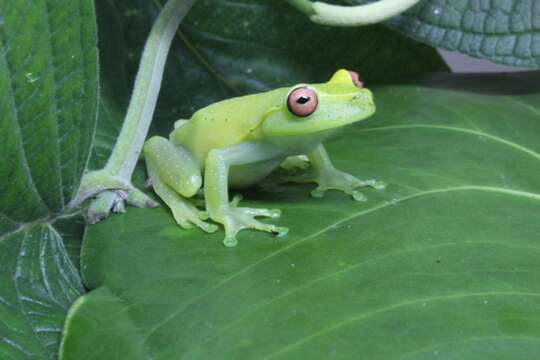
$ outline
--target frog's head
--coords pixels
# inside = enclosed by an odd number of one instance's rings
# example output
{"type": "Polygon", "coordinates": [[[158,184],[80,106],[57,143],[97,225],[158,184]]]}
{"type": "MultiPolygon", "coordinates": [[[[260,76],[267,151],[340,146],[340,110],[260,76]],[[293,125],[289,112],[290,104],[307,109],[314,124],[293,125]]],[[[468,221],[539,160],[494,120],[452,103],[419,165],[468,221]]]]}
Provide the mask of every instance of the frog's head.
{"type": "Polygon", "coordinates": [[[345,125],[366,119],[375,112],[375,106],[373,100],[372,93],[364,87],[356,72],[341,69],[337,71],[327,83],[309,85],[305,84],[296,85],[289,89],[282,89],[280,102],[269,112],[262,126],[262,132],[268,137],[272,138],[286,136],[294,136],[318,133],[327,133],[331,130],[336,129],[345,125]]]}

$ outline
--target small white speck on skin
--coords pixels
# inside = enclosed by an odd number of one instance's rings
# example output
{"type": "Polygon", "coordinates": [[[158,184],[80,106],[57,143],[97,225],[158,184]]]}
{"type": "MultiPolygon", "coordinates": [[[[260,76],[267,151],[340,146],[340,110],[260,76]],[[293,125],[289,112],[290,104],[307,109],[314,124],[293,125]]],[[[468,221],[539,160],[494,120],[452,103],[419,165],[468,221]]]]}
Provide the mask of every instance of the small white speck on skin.
{"type": "Polygon", "coordinates": [[[486,298],[483,302],[484,304],[488,304],[488,300],[486,298]]]}
{"type": "Polygon", "coordinates": [[[246,74],[251,74],[253,71],[253,69],[249,67],[245,70],[246,74]]]}
{"type": "Polygon", "coordinates": [[[440,8],[436,8],[433,10],[433,14],[435,15],[439,15],[441,13],[441,9],[440,8]]]}

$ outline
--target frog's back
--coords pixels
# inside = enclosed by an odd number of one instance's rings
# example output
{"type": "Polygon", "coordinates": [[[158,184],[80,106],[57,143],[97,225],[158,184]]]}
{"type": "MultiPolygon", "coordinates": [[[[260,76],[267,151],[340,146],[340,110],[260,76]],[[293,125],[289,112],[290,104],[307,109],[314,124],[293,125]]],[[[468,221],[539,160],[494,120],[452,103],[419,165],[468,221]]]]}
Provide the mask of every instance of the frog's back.
{"type": "Polygon", "coordinates": [[[170,138],[172,142],[183,145],[191,151],[200,161],[204,161],[208,152],[212,149],[225,147],[238,144],[248,139],[262,121],[270,108],[275,105],[275,97],[267,92],[228,99],[212,104],[195,112],[191,119],[171,133],[170,138]]]}

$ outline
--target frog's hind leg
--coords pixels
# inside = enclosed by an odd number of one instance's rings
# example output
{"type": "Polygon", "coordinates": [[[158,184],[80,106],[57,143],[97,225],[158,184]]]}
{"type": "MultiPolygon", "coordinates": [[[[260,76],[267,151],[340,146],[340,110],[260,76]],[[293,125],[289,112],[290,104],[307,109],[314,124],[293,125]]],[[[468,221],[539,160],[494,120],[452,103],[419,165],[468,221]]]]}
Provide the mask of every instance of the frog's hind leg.
{"type": "Polygon", "coordinates": [[[199,166],[189,151],[180,146],[176,146],[166,139],[161,137],[155,136],[146,141],[144,148],[144,152],[149,178],[149,182],[156,193],[172,211],[175,220],[182,228],[191,228],[193,224],[207,232],[213,232],[217,230],[217,226],[203,221],[208,219],[208,214],[204,211],[197,209],[195,205],[187,198],[195,195],[201,186],[202,182],[199,166]]]}

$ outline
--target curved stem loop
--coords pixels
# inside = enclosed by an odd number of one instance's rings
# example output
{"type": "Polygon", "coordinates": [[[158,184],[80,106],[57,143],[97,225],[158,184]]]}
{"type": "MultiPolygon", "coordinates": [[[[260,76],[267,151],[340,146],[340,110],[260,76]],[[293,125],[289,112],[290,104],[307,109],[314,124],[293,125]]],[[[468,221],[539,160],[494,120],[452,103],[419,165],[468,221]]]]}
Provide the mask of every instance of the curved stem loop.
{"type": "Polygon", "coordinates": [[[114,149],[106,166],[107,170],[125,178],[130,178],[138,159],[152,119],[156,105],[163,76],[166,61],[171,44],[180,23],[196,0],[169,0],[161,11],[153,26],[145,46],[136,79],[133,93],[122,129],[114,149]]]}
{"type": "Polygon", "coordinates": [[[325,25],[338,26],[355,26],[372,24],[384,21],[405,11],[421,0],[381,0],[370,4],[353,6],[346,6],[332,5],[321,2],[312,2],[308,0],[289,0],[289,3],[310,17],[313,22],[325,25]]]}
{"type": "Polygon", "coordinates": [[[127,112],[119,137],[104,169],[90,172],[84,175],[77,195],[70,205],[76,206],[86,199],[102,191],[112,189],[133,190],[131,183],[131,177],[139,157],[152,120],[162,82],[165,65],[171,44],[179,25],[196,0],[169,0],[159,14],[153,26],[145,45],[127,112]]]}

